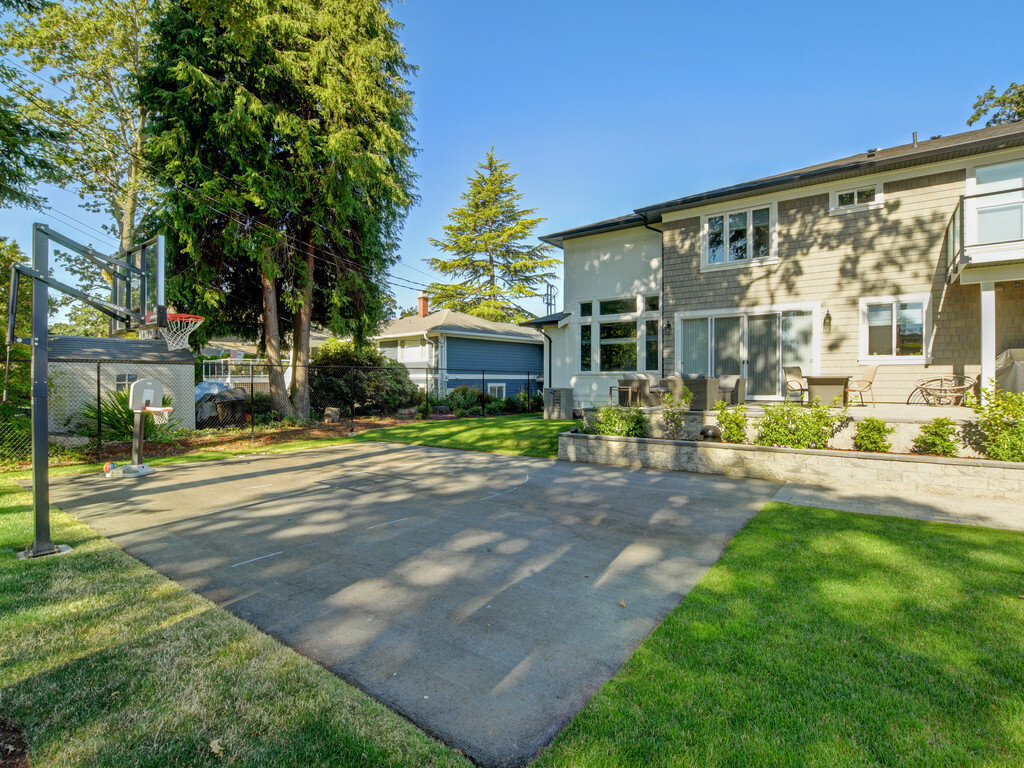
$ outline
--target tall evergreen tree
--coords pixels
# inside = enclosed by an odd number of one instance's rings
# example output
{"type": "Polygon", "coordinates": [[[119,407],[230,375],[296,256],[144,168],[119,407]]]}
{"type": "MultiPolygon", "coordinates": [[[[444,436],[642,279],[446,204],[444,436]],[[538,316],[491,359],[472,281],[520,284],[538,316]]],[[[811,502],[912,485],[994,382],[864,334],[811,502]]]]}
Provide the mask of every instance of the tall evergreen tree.
{"type": "Polygon", "coordinates": [[[494,321],[515,322],[532,316],[519,304],[523,299],[540,296],[536,288],[555,274],[549,270],[561,261],[552,256],[550,247],[544,244],[530,245],[526,242],[544,218],[534,216],[536,209],[519,207],[523,196],[515,187],[516,174],[510,172],[508,162],[496,158],[493,146],[468,180],[468,189],[461,195],[464,204],[449,213],[450,224],[444,226],[444,240],[430,239],[432,245],[449,254],[450,258],[433,257],[426,260],[433,269],[454,279],[449,283],[431,282],[427,290],[434,306],[461,311],[494,321]]]}
{"type": "Polygon", "coordinates": [[[168,191],[166,215],[177,240],[173,272],[181,272],[170,292],[178,306],[214,319],[200,331],[254,336],[258,328],[271,368],[271,392],[276,410],[308,415],[309,330],[313,322],[363,338],[384,316],[386,270],[396,259],[397,230],[413,197],[410,70],[396,36],[398,27],[381,0],[213,0],[188,0],[170,6],[158,24],[154,65],[144,79],[143,98],[154,114],[150,155],[168,191]],[[281,364],[282,335],[291,337],[295,376],[291,392],[286,389],[281,364]]]}
{"type": "Polygon", "coordinates": [[[1003,93],[998,94],[994,85],[978,97],[974,105],[974,111],[968,122],[969,126],[988,116],[986,125],[989,126],[1024,120],[1024,85],[1012,82],[1003,93]]]}

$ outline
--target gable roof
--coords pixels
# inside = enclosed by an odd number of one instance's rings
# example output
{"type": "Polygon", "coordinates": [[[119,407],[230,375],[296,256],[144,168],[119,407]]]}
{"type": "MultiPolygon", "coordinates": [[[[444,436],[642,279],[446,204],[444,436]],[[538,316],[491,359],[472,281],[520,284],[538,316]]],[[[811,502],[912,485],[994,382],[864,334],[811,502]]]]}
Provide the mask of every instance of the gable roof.
{"type": "Polygon", "coordinates": [[[704,192],[698,193],[635,209],[631,214],[543,236],[542,241],[561,247],[566,239],[658,223],[665,213],[697,207],[713,202],[722,202],[771,191],[778,191],[902,168],[938,162],[1011,147],[1024,146],[1024,120],[881,149],[876,149],[847,157],[704,192]]]}
{"type": "Polygon", "coordinates": [[[189,349],[169,350],[165,341],[161,339],[132,339],[97,337],[49,336],[47,344],[49,359],[54,362],[95,362],[112,361],[148,363],[194,364],[196,359],[189,349]]]}
{"type": "Polygon", "coordinates": [[[408,336],[421,336],[424,332],[439,333],[458,333],[481,334],[512,339],[542,342],[542,336],[538,331],[509,323],[495,322],[453,310],[444,309],[431,312],[424,317],[417,315],[394,319],[388,322],[374,338],[378,340],[385,338],[396,338],[408,336]]]}

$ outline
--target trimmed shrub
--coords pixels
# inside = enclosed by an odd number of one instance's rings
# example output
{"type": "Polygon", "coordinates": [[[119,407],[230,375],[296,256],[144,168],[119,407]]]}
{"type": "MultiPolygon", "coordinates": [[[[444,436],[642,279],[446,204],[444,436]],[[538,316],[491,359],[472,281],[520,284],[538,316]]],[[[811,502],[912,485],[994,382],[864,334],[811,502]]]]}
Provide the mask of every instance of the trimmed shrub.
{"type": "Polygon", "coordinates": [[[453,389],[446,397],[447,403],[456,414],[459,410],[465,410],[480,407],[482,403],[489,403],[493,398],[470,386],[463,385],[453,389]]]}
{"type": "Polygon", "coordinates": [[[747,442],[747,428],[748,418],[746,405],[741,404],[732,408],[724,401],[717,401],[713,409],[717,414],[717,422],[724,442],[740,444],[747,442]]]}
{"type": "Polygon", "coordinates": [[[891,442],[888,438],[896,429],[888,425],[881,419],[874,417],[869,417],[857,422],[853,442],[857,450],[867,452],[888,452],[892,446],[891,442]]]}
{"type": "Polygon", "coordinates": [[[457,417],[477,417],[483,415],[483,409],[478,405],[466,408],[453,408],[453,414],[457,417]]]}
{"type": "Polygon", "coordinates": [[[758,432],[754,442],[758,445],[781,447],[825,449],[829,447],[829,442],[848,420],[848,413],[845,407],[837,410],[833,407],[841,400],[838,396],[831,404],[823,404],[818,397],[810,406],[802,406],[791,401],[785,401],[764,408],[763,416],[758,422],[758,432]]]}
{"type": "Polygon", "coordinates": [[[959,441],[955,439],[956,425],[952,419],[945,417],[939,417],[926,424],[922,425],[920,432],[913,442],[913,448],[916,453],[953,457],[959,454],[960,446],[959,441]]]}
{"type": "Polygon", "coordinates": [[[643,412],[637,407],[610,405],[601,407],[598,411],[594,424],[594,433],[601,435],[610,435],[636,437],[647,437],[647,427],[643,412]]]}
{"type": "MultiPolygon", "coordinates": [[[[129,389],[118,391],[110,391],[103,397],[100,412],[100,419],[102,426],[102,435],[104,440],[125,441],[133,439],[135,414],[129,407],[129,389]]],[[[144,440],[158,440],[167,436],[182,420],[173,418],[173,411],[170,420],[165,424],[157,424],[152,415],[146,414],[144,424],[144,440]]],[[[95,400],[89,400],[81,411],[82,428],[80,432],[94,439],[97,437],[97,404],[95,400]]],[[[172,398],[165,393],[162,404],[165,408],[172,405],[172,398]]]]}
{"type": "Polygon", "coordinates": [[[414,405],[419,397],[419,390],[411,380],[405,366],[392,360],[375,348],[357,348],[351,343],[329,338],[312,354],[310,378],[310,400],[320,408],[320,418],[325,407],[347,407],[354,416],[357,408],[393,413],[399,409],[414,405]]]}
{"type": "Polygon", "coordinates": [[[429,396],[423,395],[419,403],[417,404],[415,418],[417,419],[424,420],[429,419],[432,413],[432,408],[429,396]]]}
{"type": "Polygon", "coordinates": [[[484,413],[489,416],[495,416],[500,415],[505,412],[504,406],[505,401],[501,399],[496,399],[486,404],[484,408],[484,413]]]}
{"type": "Polygon", "coordinates": [[[1024,393],[1009,392],[996,389],[984,389],[983,394],[983,404],[972,397],[968,399],[968,404],[978,416],[977,427],[981,434],[981,449],[986,457],[998,460],[1024,462],[1024,393]]]}

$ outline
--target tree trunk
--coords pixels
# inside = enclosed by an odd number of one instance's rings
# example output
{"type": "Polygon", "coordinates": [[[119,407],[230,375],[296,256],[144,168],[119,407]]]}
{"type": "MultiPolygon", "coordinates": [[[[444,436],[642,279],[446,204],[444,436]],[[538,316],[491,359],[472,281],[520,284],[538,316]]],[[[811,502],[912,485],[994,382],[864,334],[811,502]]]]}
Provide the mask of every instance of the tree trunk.
{"type": "Polygon", "coordinates": [[[261,273],[261,279],[263,298],[263,321],[264,341],[268,365],[268,378],[272,408],[282,416],[291,415],[291,407],[286,389],[281,359],[280,333],[278,322],[277,289],[273,278],[261,273]]]}
{"type": "Polygon", "coordinates": [[[312,242],[312,232],[307,230],[305,234],[305,252],[304,257],[306,272],[304,277],[302,303],[296,309],[293,328],[294,390],[292,402],[296,416],[301,419],[308,419],[310,414],[309,370],[310,356],[310,339],[313,293],[314,265],[314,252],[312,242]]]}

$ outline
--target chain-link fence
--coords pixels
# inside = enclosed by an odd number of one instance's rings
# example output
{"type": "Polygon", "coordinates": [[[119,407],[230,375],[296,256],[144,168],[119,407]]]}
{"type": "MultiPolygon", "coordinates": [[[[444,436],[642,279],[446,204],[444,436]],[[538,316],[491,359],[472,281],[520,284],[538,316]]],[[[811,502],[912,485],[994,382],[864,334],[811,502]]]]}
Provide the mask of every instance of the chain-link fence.
{"type": "MultiPolygon", "coordinates": [[[[204,429],[247,429],[254,435],[258,427],[282,421],[340,423],[355,416],[408,415],[428,402],[434,414],[470,415],[526,412],[540,410],[542,382],[540,371],[493,369],[417,367],[398,364],[377,367],[272,365],[260,360],[209,360],[194,364],[135,360],[51,359],[48,378],[50,443],[59,449],[84,450],[103,461],[105,445],[131,440],[134,418],[128,407],[128,389],[139,378],[155,379],[163,385],[166,403],[175,407],[166,428],[147,423],[147,440],[151,430],[204,429]]],[[[31,455],[30,404],[31,360],[14,358],[9,366],[7,400],[0,407],[0,463],[9,464],[27,461],[31,455]]]]}

